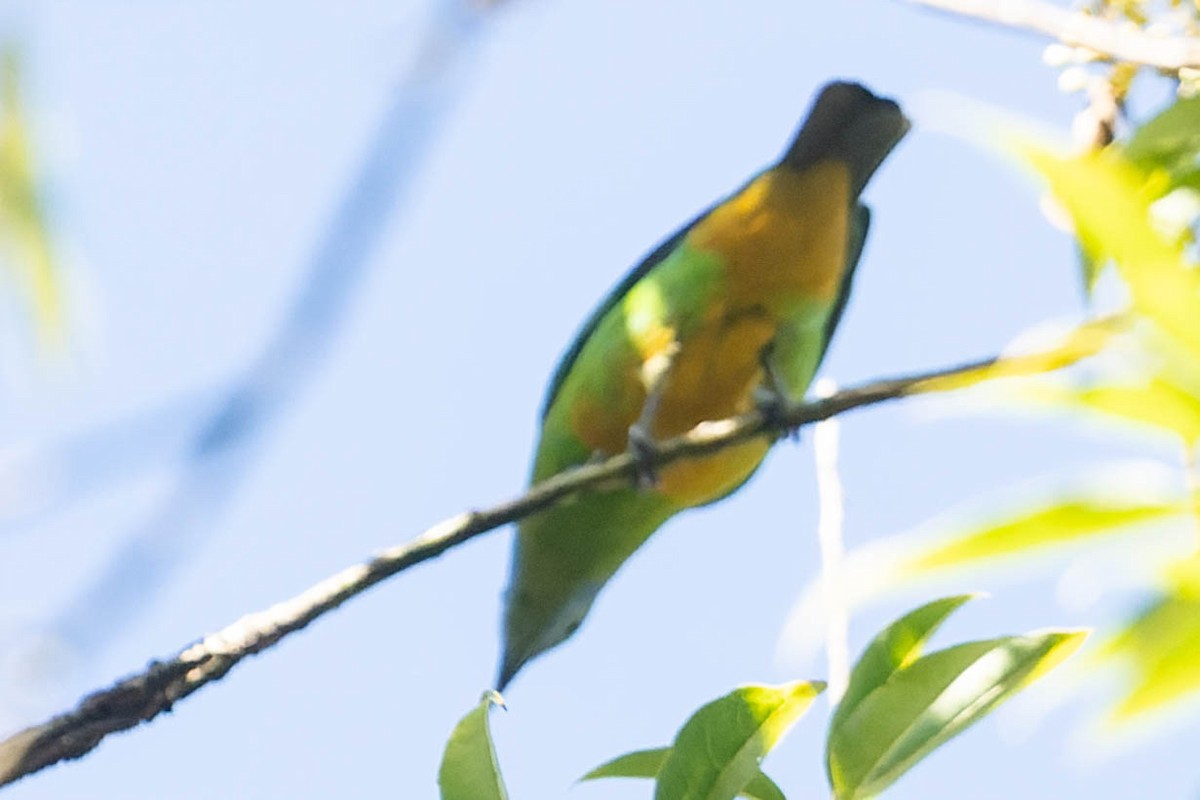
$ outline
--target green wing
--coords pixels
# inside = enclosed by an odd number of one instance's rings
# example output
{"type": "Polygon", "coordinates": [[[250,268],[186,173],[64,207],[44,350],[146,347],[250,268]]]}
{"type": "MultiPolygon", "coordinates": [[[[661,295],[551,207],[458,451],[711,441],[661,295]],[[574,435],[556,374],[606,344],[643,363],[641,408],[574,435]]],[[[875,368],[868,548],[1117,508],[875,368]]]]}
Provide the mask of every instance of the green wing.
{"type": "Polygon", "coordinates": [[[758,173],[744,184],[698,214],[665,240],[648,255],[617,284],[588,318],[560,360],[550,381],[541,411],[541,419],[544,420],[562,385],[575,363],[586,342],[595,331],[602,319],[646,274],[670,255],[695,225],[728,200],[738,194],[758,177],[758,173]]]}
{"type": "Polygon", "coordinates": [[[586,342],[594,332],[605,315],[652,269],[671,254],[691,229],[711,211],[715,205],[702,212],[663,242],[648,255],[617,284],[588,318],[559,362],[551,379],[541,410],[541,419],[544,420],[562,385],[577,359],[586,342]]]}

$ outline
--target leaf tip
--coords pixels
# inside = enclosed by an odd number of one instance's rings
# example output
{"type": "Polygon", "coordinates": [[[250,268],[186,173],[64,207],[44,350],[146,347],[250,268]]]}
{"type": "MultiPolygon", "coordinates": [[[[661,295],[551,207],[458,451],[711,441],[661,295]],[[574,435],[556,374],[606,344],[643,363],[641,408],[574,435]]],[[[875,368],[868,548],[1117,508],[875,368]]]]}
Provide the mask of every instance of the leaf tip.
{"type": "Polygon", "coordinates": [[[489,689],[482,693],[480,700],[481,703],[485,703],[491,706],[496,706],[507,712],[509,710],[505,700],[499,691],[493,689],[489,689]]]}

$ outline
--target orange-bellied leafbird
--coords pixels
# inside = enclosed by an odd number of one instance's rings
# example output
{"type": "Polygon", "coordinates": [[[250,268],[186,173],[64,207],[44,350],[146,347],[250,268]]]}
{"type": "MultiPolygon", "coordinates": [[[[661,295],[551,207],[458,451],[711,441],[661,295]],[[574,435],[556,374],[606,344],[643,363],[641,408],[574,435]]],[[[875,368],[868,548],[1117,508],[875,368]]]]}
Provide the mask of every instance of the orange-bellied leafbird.
{"type": "MultiPolygon", "coordinates": [[[[618,284],[586,323],[555,372],[546,399],[532,476],[535,483],[588,461],[597,454],[610,455],[684,433],[700,423],[748,412],[770,391],[802,397],[825,353],[845,305],[868,228],[869,211],[858,199],[866,183],[910,126],[897,104],[853,83],[839,82],[823,87],[803,125],[779,161],[700,215],[655,250],[618,284]]],[[[503,689],[526,662],[574,634],[602,587],[646,539],[676,512],[720,500],[744,483],[762,462],[771,442],[760,438],[702,458],[674,462],[660,470],[651,485],[590,491],[525,519],[519,526],[506,598],[503,657],[497,685],[503,689]]]]}

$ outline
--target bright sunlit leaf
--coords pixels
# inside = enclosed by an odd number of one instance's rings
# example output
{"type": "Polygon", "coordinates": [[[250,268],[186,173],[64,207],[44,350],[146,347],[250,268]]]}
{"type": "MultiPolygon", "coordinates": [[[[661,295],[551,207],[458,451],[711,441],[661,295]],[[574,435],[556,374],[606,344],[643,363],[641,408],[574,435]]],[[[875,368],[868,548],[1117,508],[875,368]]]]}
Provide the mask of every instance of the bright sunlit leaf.
{"type": "MultiPolygon", "coordinates": [[[[827,745],[827,770],[836,800],[856,800],[878,795],[924,757],[992,710],[995,706],[1058,664],[1079,646],[1087,634],[1063,631],[1030,634],[962,644],[911,660],[899,667],[882,683],[860,699],[849,712],[834,718],[827,745]]],[[[926,606],[893,624],[904,627],[911,626],[914,614],[926,620],[911,637],[930,626],[935,627],[965,598],[948,598],[939,605],[926,606]]],[[[877,637],[876,642],[910,638],[888,630],[877,637]]],[[[910,650],[908,656],[914,655],[920,647],[910,650]]]]}
{"type": "Polygon", "coordinates": [[[1021,383],[1012,393],[1017,399],[1081,410],[1122,421],[1177,438],[1190,445],[1200,440],[1200,397],[1167,378],[1165,369],[1159,374],[1137,382],[1097,384],[1084,386],[1044,381],[1021,383]]]}
{"type": "Polygon", "coordinates": [[[1099,261],[1111,259],[1130,291],[1135,308],[1200,357],[1200,304],[1197,275],[1184,260],[1182,242],[1168,242],[1154,227],[1150,205],[1162,192],[1161,183],[1112,149],[1065,157],[1029,140],[1016,144],[1021,156],[1038,171],[1074,223],[1076,235],[1089,257],[1099,261]]]}
{"type": "Polygon", "coordinates": [[[780,686],[753,685],[742,687],[700,708],[681,728],[666,759],[657,775],[656,800],[731,800],[739,795],[759,772],[759,764],[805,712],[826,684],[819,682],[800,681],[780,686]]]}
{"type": "Polygon", "coordinates": [[[487,691],[477,706],[463,717],[454,730],[445,748],[438,777],[441,800],[507,800],[508,796],[502,779],[488,724],[489,711],[493,705],[503,706],[502,698],[495,691],[487,691]]]}
{"type": "Polygon", "coordinates": [[[991,363],[965,372],[929,379],[915,385],[907,394],[918,394],[952,391],[971,387],[989,381],[1005,378],[1025,377],[1042,374],[1064,368],[1097,354],[1118,335],[1128,330],[1131,320],[1126,316],[1118,315],[1088,322],[1078,326],[1054,346],[1036,352],[1005,355],[991,363]]]}
{"type": "Polygon", "coordinates": [[[1200,398],[1161,378],[1154,378],[1137,385],[1119,385],[1097,386],[1071,391],[1062,398],[1090,410],[1175,434],[1189,444],[1195,444],[1200,438],[1200,398]]]}
{"type": "MultiPolygon", "coordinates": [[[[596,768],[584,776],[580,780],[590,780],[602,778],[656,778],[671,752],[671,748],[659,748],[632,752],[616,758],[596,768]]],[[[741,791],[738,796],[752,800],[786,800],[784,793],[767,775],[758,770],[755,775],[741,791]]]]}
{"type": "Polygon", "coordinates": [[[1001,519],[984,522],[957,533],[913,558],[903,571],[913,573],[975,565],[1012,556],[1077,542],[1084,539],[1125,532],[1133,526],[1181,515],[1189,510],[1184,502],[1155,502],[1097,493],[1064,498],[1030,509],[1021,510],[1001,519]]]}
{"type": "Polygon", "coordinates": [[[1166,708],[1186,699],[1193,699],[1200,688],[1200,560],[1195,557],[1178,563],[1171,575],[1170,585],[1149,602],[1140,614],[1106,642],[1099,655],[1103,658],[1119,661],[1129,669],[1131,679],[1128,689],[1112,713],[1113,722],[1126,722],[1166,708]]]}

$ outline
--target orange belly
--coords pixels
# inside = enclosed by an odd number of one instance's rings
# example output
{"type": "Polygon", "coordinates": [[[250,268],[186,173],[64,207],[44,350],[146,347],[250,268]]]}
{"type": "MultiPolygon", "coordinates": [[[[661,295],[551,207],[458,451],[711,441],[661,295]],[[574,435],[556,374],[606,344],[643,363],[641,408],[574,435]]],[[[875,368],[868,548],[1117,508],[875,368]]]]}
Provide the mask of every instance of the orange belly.
{"type": "MultiPolygon", "coordinates": [[[[604,378],[602,390],[579,392],[570,408],[570,429],[589,449],[611,455],[628,449],[628,428],[638,420],[649,390],[661,376],[661,395],[650,431],[658,441],[683,434],[701,423],[742,414],[753,408],[755,388],[762,384],[762,353],[783,325],[832,301],[843,276],[847,234],[848,184],[844,165],[832,161],[810,167],[803,175],[777,169],[761,175],[699,222],[686,236],[680,250],[639,283],[613,312],[621,315],[629,360],[604,378]],[[707,295],[696,287],[710,287],[707,295]],[[650,368],[657,362],[669,366],[650,368]]],[[[767,441],[754,441],[705,458],[674,463],[662,469],[657,489],[684,508],[717,500],[743,482],[758,465],[769,448],[767,441]]]]}

